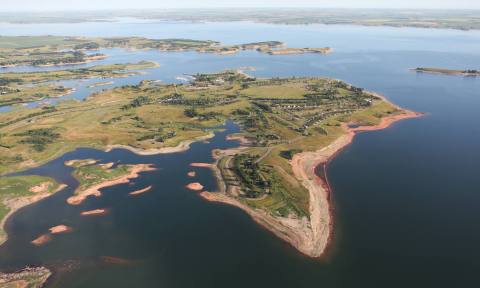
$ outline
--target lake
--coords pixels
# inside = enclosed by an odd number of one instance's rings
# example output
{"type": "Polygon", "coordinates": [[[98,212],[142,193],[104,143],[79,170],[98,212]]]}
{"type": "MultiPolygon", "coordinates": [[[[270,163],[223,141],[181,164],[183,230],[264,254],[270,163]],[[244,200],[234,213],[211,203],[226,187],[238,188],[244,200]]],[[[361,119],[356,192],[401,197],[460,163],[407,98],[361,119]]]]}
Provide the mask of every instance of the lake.
{"type": "MultiPolygon", "coordinates": [[[[113,80],[112,86],[88,88],[94,81],[67,81],[66,86],[76,87],[78,91],[67,97],[83,99],[93,92],[118,85],[135,84],[145,78],[177,83],[187,74],[253,66],[257,71],[246,71],[258,77],[323,76],[338,78],[381,94],[402,107],[426,113],[425,117],[398,122],[386,130],[362,133],[328,165],[327,174],[333,190],[334,220],[334,238],[326,256],[319,260],[307,258],[256,224],[242,211],[232,207],[207,202],[183,187],[192,180],[186,176],[191,162],[212,162],[210,151],[215,148],[234,147],[236,143],[225,141],[226,134],[237,131],[238,127],[231,122],[208,143],[195,143],[189,151],[170,155],[140,156],[119,149],[108,153],[90,149],[77,149],[43,166],[24,172],[50,176],[69,185],[68,189],[17,212],[6,224],[10,239],[0,249],[0,269],[13,270],[29,265],[45,265],[56,272],[46,287],[398,287],[477,287],[480,268],[480,181],[478,165],[480,161],[480,78],[413,73],[409,68],[430,66],[463,69],[480,67],[480,32],[405,28],[309,25],[275,25],[244,22],[228,23],[195,23],[148,21],[123,19],[113,23],[46,24],[0,24],[1,35],[138,36],[157,38],[188,38],[220,41],[231,44],[270,40],[284,41],[291,47],[333,47],[335,51],[328,55],[313,54],[274,56],[248,51],[228,56],[189,52],[127,51],[119,49],[103,50],[112,57],[82,67],[103,63],[120,63],[144,60],[158,61],[161,67],[147,70],[148,74],[113,80]],[[77,184],[63,164],[66,159],[97,158],[103,162],[118,161],[122,163],[153,163],[160,169],[143,174],[132,183],[106,188],[102,197],[88,200],[78,207],[64,203],[77,184]],[[55,236],[53,242],[41,247],[34,247],[29,242],[58,223],[73,226],[73,233],[55,236]],[[79,217],[79,211],[108,207],[110,213],[102,217],[79,217]],[[153,184],[152,192],[134,198],[128,197],[128,192],[153,184]],[[119,265],[105,262],[103,256],[126,258],[130,263],[119,265]]],[[[198,179],[209,191],[217,188],[211,170],[197,168],[198,179]]],[[[33,67],[15,67],[0,71],[30,71],[33,67]]]]}

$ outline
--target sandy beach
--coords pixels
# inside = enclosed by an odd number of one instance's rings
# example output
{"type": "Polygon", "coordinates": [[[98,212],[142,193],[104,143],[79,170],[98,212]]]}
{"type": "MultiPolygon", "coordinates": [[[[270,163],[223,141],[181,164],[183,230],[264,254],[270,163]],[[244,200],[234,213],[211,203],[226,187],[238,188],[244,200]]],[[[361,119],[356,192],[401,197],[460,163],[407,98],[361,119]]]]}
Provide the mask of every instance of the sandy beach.
{"type": "Polygon", "coordinates": [[[209,163],[191,163],[190,165],[191,167],[204,168],[211,168],[213,164],[209,163]]]}
{"type": "Polygon", "coordinates": [[[93,196],[100,197],[101,195],[100,189],[116,185],[122,184],[129,183],[131,179],[137,178],[141,172],[152,171],[156,169],[150,164],[139,164],[135,165],[131,165],[131,169],[129,174],[113,179],[107,180],[98,184],[92,186],[84,190],[80,191],[75,191],[75,195],[72,196],[67,199],[67,203],[71,205],[78,205],[82,203],[88,196],[93,196]]]}
{"type": "Polygon", "coordinates": [[[109,211],[106,209],[93,209],[95,210],[84,211],[80,213],[80,215],[85,216],[99,215],[103,215],[107,213],[109,211]]]}

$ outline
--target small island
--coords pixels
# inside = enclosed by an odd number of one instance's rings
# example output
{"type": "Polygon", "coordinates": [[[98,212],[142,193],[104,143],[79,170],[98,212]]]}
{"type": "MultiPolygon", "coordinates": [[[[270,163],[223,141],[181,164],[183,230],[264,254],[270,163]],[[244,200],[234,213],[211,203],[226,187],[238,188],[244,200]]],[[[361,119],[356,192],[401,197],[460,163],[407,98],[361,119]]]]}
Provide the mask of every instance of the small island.
{"type": "Polygon", "coordinates": [[[480,76],[480,70],[473,69],[463,70],[448,69],[442,68],[428,68],[421,67],[413,69],[415,72],[422,73],[442,74],[449,75],[474,76],[480,76]]]}
{"type": "MultiPolygon", "coordinates": [[[[71,205],[79,205],[89,196],[101,196],[100,189],[120,184],[129,183],[131,179],[139,177],[139,173],[154,170],[152,166],[147,164],[127,165],[118,165],[114,168],[114,163],[96,164],[89,159],[82,160],[73,160],[75,169],[73,173],[74,177],[79,181],[79,185],[73,195],[67,199],[67,203],[71,205]]],[[[139,194],[138,190],[136,194],[139,194]]],[[[146,192],[146,190],[141,192],[146,192]]]]}

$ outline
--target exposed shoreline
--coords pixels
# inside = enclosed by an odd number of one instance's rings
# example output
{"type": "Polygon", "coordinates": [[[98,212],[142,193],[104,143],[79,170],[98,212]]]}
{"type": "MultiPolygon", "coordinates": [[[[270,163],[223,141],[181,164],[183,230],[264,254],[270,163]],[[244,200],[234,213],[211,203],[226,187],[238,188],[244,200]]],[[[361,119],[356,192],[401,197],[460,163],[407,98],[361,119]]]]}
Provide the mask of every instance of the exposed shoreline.
{"type": "Polygon", "coordinates": [[[361,126],[354,128],[349,128],[346,124],[342,126],[347,132],[327,146],[313,152],[304,152],[295,155],[291,162],[293,172],[296,178],[301,181],[310,194],[310,218],[297,219],[282,217],[275,217],[262,210],[255,209],[230,196],[225,193],[226,187],[217,164],[212,166],[220,188],[218,193],[205,192],[199,193],[203,198],[209,201],[227,204],[240,208],[252,217],[254,221],[261,225],[294,247],[304,255],[317,259],[323,255],[332,237],[333,220],[330,199],[331,189],[327,179],[325,181],[315,173],[315,169],[320,165],[326,166],[339,152],[352,143],[356,133],[386,129],[394,123],[401,120],[419,117],[424,114],[402,109],[402,113],[382,118],[379,124],[371,126],[361,126]]]}
{"type": "Polygon", "coordinates": [[[210,139],[215,136],[214,132],[209,134],[204,136],[201,136],[191,140],[187,140],[180,142],[177,146],[171,147],[167,147],[155,149],[145,149],[132,147],[132,146],[116,144],[114,145],[108,145],[104,152],[109,152],[115,149],[124,149],[141,156],[148,156],[153,155],[164,154],[177,153],[186,151],[190,149],[190,145],[196,142],[210,139]]]}
{"type": "Polygon", "coordinates": [[[6,201],[5,205],[7,205],[11,210],[5,215],[0,223],[0,230],[3,231],[0,235],[0,246],[4,244],[8,239],[8,235],[5,230],[5,226],[8,219],[16,212],[22,208],[44,199],[62,190],[68,186],[65,184],[60,184],[53,192],[49,193],[42,193],[31,196],[26,196],[18,198],[11,199],[6,201]]]}
{"type": "Polygon", "coordinates": [[[74,194],[67,199],[67,203],[71,205],[79,205],[84,201],[90,196],[94,196],[98,197],[101,196],[100,189],[117,185],[122,184],[129,183],[131,178],[132,179],[139,177],[139,173],[144,172],[156,170],[154,169],[151,164],[139,164],[135,165],[131,165],[131,169],[129,173],[116,178],[107,180],[99,183],[87,188],[88,189],[78,191],[78,187],[74,194]]]}

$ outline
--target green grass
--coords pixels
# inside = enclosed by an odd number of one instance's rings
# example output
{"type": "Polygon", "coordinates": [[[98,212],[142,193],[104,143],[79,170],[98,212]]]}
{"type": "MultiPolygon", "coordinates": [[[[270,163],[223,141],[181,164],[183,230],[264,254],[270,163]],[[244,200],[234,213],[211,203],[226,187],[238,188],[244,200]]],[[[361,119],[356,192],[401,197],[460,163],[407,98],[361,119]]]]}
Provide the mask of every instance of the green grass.
{"type": "Polygon", "coordinates": [[[83,42],[70,37],[54,36],[0,36],[0,49],[6,49],[35,48],[45,46],[58,46],[62,47],[66,45],[73,45],[83,42]]]}
{"type": "MultiPolygon", "coordinates": [[[[48,177],[32,175],[25,176],[0,177],[0,221],[3,221],[5,216],[9,213],[11,209],[6,205],[6,201],[21,197],[33,196],[39,193],[51,193],[55,191],[60,186],[55,180],[48,177]],[[45,190],[38,192],[33,192],[29,190],[33,187],[44,183],[49,183],[45,186],[45,190]]],[[[0,242],[4,240],[5,233],[0,226],[0,242]]]]}
{"type": "Polygon", "coordinates": [[[114,179],[120,177],[129,173],[131,168],[127,165],[120,165],[114,168],[109,169],[101,165],[84,165],[86,166],[81,166],[76,169],[73,174],[80,184],[78,190],[83,190],[87,189],[87,188],[105,181],[105,180],[114,179]]]}
{"type": "Polygon", "coordinates": [[[133,74],[139,74],[131,71],[136,70],[141,70],[151,68],[158,67],[158,64],[154,62],[142,61],[137,63],[103,65],[99,65],[88,68],[51,71],[33,72],[15,73],[13,72],[0,74],[0,79],[22,79],[23,83],[35,83],[59,80],[80,79],[85,78],[108,77],[124,77],[133,74]]]}

